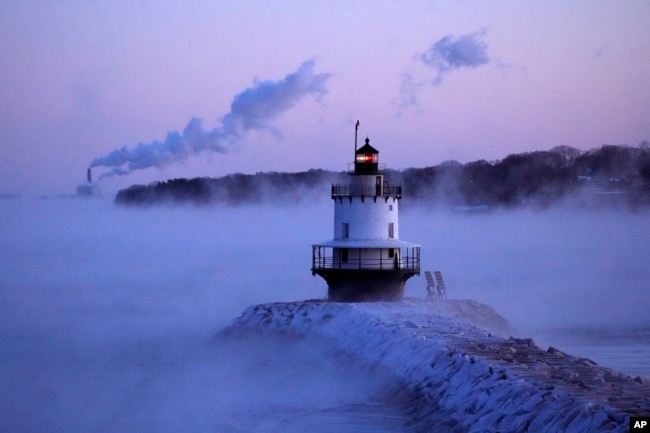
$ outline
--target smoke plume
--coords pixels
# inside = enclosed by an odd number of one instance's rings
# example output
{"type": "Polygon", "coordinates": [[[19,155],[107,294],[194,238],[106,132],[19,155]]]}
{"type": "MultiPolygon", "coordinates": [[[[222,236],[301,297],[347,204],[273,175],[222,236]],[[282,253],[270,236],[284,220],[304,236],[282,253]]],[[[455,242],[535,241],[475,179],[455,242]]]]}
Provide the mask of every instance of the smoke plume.
{"type": "Polygon", "coordinates": [[[102,166],[112,168],[103,177],[128,174],[136,170],[152,167],[161,167],[185,159],[190,156],[206,151],[226,153],[239,138],[249,130],[268,130],[275,134],[280,134],[272,127],[272,120],[288,110],[306,96],[312,95],[319,101],[327,92],[325,85],[331,74],[314,72],[315,61],[311,60],[305,62],[294,72],[277,81],[255,81],[253,85],[235,96],[231,103],[230,112],[220,118],[221,126],[210,130],[203,129],[201,118],[192,118],[182,132],[174,131],[169,132],[164,141],[157,140],[150,143],[141,143],[131,148],[124,146],[104,156],[96,158],[91,162],[90,167],[102,166]]]}
{"type": "MultiPolygon", "coordinates": [[[[403,71],[400,75],[400,88],[398,96],[392,100],[392,104],[397,107],[398,117],[405,109],[414,108],[420,111],[418,97],[421,90],[429,85],[438,86],[442,81],[446,74],[461,68],[475,68],[490,62],[487,52],[487,44],[480,39],[486,34],[486,28],[477,32],[466,34],[456,37],[449,35],[443,37],[432,45],[427,51],[418,54],[412,59],[418,66],[422,65],[435,71],[435,76],[431,79],[427,70],[426,79],[422,74],[416,73],[412,70],[403,71]]],[[[503,68],[508,66],[500,62],[496,63],[503,68]]]]}
{"type": "Polygon", "coordinates": [[[436,42],[425,52],[418,56],[420,61],[425,65],[434,69],[437,73],[433,80],[433,84],[437,85],[441,82],[445,74],[457,69],[464,68],[474,68],[488,63],[487,46],[481,39],[487,31],[484,29],[478,32],[462,35],[456,38],[451,35],[447,35],[436,42]]]}

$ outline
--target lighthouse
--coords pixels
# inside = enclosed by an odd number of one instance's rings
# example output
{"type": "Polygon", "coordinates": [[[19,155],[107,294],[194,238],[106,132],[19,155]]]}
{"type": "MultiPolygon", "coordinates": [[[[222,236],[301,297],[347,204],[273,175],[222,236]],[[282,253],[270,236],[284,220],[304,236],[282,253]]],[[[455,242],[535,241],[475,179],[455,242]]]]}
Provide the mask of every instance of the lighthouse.
{"type": "Polygon", "coordinates": [[[379,164],[379,151],[372,146],[366,137],[364,145],[358,149],[356,143],[357,122],[355,130],[355,156],[352,170],[347,173],[347,183],[331,185],[331,197],[334,202],[334,240],[312,245],[312,274],[321,276],[328,284],[328,300],[346,302],[381,301],[396,301],[403,299],[405,282],[411,277],[420,273],[420,245],[400,240],[398,212],[402,191],[401,184],[390,184],[384,180],[383,166],[379,164]]]}

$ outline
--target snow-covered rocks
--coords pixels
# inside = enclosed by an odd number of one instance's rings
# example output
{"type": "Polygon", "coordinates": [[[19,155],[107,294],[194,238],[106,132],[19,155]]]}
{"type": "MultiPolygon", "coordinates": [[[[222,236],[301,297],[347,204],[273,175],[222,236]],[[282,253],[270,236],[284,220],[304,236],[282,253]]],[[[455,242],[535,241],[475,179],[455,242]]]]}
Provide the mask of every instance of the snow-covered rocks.
{"type": "Polygon", "coordinates": [[[543,432],[628,432],[628,416],[647,416],[650,409],[650,386],[641,379],[635,379],[598,366],[591,360],[575,357],[553,348],[542,350],[531,339],[507,337],[513,333],[512,327],[492,308],[474,301],[447,300],[432,302],[406,300],[398,303],[335,303],[315,301],[264,304],[249,307],[221,334],[226,335],[250,332],[308,338],[325,338],[333,342],[338,350],[370,366],[390,372],[402,386],[402,390],[394,397],[407,404],[412,415],[414,430],[478,432],[528,431],[543,432]]]}

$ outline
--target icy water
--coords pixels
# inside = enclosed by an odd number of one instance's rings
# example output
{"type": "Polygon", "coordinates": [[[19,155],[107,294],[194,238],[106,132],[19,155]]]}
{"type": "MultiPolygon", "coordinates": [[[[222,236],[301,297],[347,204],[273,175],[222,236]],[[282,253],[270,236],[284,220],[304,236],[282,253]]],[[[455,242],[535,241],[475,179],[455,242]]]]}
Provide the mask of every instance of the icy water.
{"type": "MultiPolygon", "coordinates": [[[[395,384],[383,373],[359,368],[338,356],[325,341],[271,341],[267,339],[219,339],[214,336],[249,304],[317,298],[325,295],[325,283],[310,275],[311,243],[332,238],[332,212],[329,201],[317,207],[236,207],[121,209],[104,200],[49,199],[45,200],[17,199],[0,202],[0,431],[77,432],[299,432],[308,431],[371,432],[408,431],[409,417],[390,400],[395,384]]],[[[522,334],[629,374],[650,376],[650,343],[647,318],[650,278],[646,255],[650,237],[646,215],[546,213],[511,213],[469,217],[411,209],[401,214],[401,238],[422,243],[424,268],[444,271],[450,297],[478,299],[493,306],[520,329],[522,334]]],[[[416,278],[407,285],[407,296],[424,296],[424,282],[416,278]]]]}
{"type": "Polygon", "coordinates": [[[139,336],[132,338],[126,335],[93,342],[78,336],[73,340],[61,336],[66,331],[42,328],[29,335],[4,336],[1,351],[3,361],[0,374],[3,397],[1,407],[0,431],[77,432],[236,432],[362,431],[381,432],[402,431],[407,419],[401,410],[384,399],[392,384],[357,369],[353,371],[333,364],[328,357],[326,346],[302,342],[255,340],[215,341],[190,335],[139,336]]]}
{"type": "Polygon", "coordinates": [[[545,329],[538,330],[538,344],[555,347],[573,355],[585,357],[596,361],[600,364],[617,370],[633,376],[642,376],[650,378],[650,327],[642,328],[629,327],[617,329],[599,329],[575,327],[571,328],[545,329]]]}

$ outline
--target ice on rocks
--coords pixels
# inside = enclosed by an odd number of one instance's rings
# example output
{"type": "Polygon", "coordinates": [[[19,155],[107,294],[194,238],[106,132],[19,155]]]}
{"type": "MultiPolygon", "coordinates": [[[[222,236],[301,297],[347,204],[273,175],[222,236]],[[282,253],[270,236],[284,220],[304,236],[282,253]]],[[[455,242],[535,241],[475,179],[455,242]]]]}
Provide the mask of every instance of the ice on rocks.
{"type": "Polygon", "coordinates": [[[627,432],[629,416],[647,416],[650,405],[650,386],[645,378],[633,378],[599,366],[591,360],[575,357],[551,347],[543,351],[529,338],[506,338],[515,331],[493,308],[474,301],[447,300],[434,302],[407,300],[401,302],[379,303],[337,303],[313,301],[257,305],[247,308],[222,334],[227,335],[245,332],[313,338],[318,337],[333,341],[336,349],[372,368],[380,367],[389,372],[403,385],[401,399],[408,402],[415,430],[439,429],[443,431],[482,432],[518,431],[555,432],[627,432]]]}

